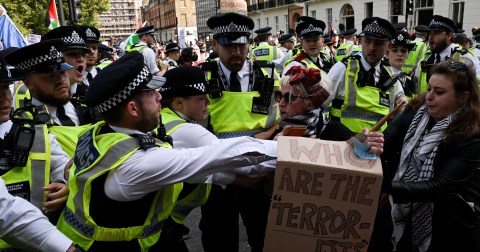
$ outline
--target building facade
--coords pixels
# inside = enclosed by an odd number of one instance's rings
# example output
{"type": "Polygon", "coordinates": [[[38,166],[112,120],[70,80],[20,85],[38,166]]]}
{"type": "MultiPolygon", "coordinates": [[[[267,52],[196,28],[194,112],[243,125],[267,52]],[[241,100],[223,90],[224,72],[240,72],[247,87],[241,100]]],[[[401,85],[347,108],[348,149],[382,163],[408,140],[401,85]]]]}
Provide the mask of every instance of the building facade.
{"type": "Polygon", "coordinates": [[[408,30],[412,32],[415,26],[421,24],[427,25],[433,15],[440,15],[448,17],[457,22],[458,27],[466,31],[467,36],[471,36],[471,28],[480,26],[480,1],[476,0],[365,0],[361,1],[343,0],[312,0],[308,1],[300,0],[247,0],[249,15],[254,21],[256,28],[268,26],[272,27],[276,31],[280,30],[287,31],[287,28],[294,28],[296,24],[296,17],[303,15],[307,15],[323,21],[327,24],[327,29],[333,28],[342,31],[351,28],[355,28],[361,31],[361,23],[364,18],[375,16],[385,18],[393,23],[406,22],[408,30]]]}
{"type": "Polygon", "coordinates": [[[196,0],[196,5],[197,29],[197,30],[199,38],[203,39],[208,43],[211,38],[212,34],[212,33],[211,29],[207,26],[207,22],[208,18],[217,14],[219,9],[219,0],[196,0]]]}
{"type": "Polygon", "coordinates": [[[148,24],[153,25],[157,28],[157,32],[156,36],[157,40],[163,42],[174,41],[179,43],[182,48],[190,45],[190,42],[194,43],[197,37],[196,6],[194,0],[151,0],[149,1],[144,1],[144,5],[142,8],[143,20],[148,22],[148,24]]]}
{"type": "Polygon", "coordinates": [[[99,19],[101,26],[99,29],[101,33],[101,41],[109,41],[113,38],[118,40],[119,39],[127,37],[131,34],[135,32],[140,26],[142,21],[140,9],[141,4],[141,0],[110,0],[110,10],[106,12],[99,15],[99,19]]]}

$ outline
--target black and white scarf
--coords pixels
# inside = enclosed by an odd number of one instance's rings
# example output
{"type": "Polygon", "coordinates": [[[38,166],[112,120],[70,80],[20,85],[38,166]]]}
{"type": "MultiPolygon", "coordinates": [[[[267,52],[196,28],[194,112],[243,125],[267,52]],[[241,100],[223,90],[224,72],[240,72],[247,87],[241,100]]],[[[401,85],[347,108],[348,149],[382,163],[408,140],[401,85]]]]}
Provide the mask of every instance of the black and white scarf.
{"type": "Polygon", "coordinates": [[[323,112],[323,108],[319,108],[308,112],[304,114],[286,118],[280,122],[281,129],[287,125],[305,125],[307,129],[303,137],[309,137],[313,135],[319,136],[323,129],[326,124],[326,119],[323,112]]]}
{"type": "MultiPolygon", "coordinates": [[[[430,117],[427,106],[423,105],[418,111],[413,120],[409,128],[405,137],[399,165],[393,181],[397,181],[406,183],[430,180],[434,173],[433,162],[435,158],[439,144],[446,138],[446,130],[460,110],[456,111],[440,121],[436,122],[434,126],[429,130],[428,124],[430,117]]],[[[406,224],[411,220],[412,232],[412,242],[414,251],[422,252],[427,250],[431,242],[432,226],[433,203],[429,202],[414,202],[398,204],[394,204],[391,195],[390,200],[392,207],[392,216],[394,224],[394,230],[392,240],[395,248],[401,238],[406,228],[406,224]]]]}

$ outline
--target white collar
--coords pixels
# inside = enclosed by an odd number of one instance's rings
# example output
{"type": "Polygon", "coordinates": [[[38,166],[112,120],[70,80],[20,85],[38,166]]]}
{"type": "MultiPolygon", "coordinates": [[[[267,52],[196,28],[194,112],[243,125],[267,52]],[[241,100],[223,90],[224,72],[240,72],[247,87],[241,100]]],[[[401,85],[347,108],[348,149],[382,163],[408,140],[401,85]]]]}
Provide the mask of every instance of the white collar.
{"type": "Polygon", "coordinates": [[[347,40],[346,39],[345,44],[352,44],[353,46],[354,42],[355,41],[350,40],[347,40]]]}
{"type": "Polygon", "coordinates": [[[147,134],[138,130],[126,128],[114,126],[113,125],[109,125],[115,132],[130,135],[137,134],[144,135],[147,134]]]}
{"type": "MultiPolygon", "coordinates": [[[[245,75],[247,75],[249,74],[248,59],[246,59],[241,70],[237,73],[241,80],[245,75]]],[[[221,68],[226,77],[229,81],[231,71],[228,69],[226,67],[221,61],[220,58],[218,61],[221,68]]]]}
{"type": "MultiPolygon", "coordinates": [[[[363,67],[366,71],[369,71],[372,67],[365,59],[363,55],[364,54],[361,54],[361,58],[360,60],[363,67]]],[[[377,64],[376,66],[372,66],[377,70],[375,70],[376,72],[379,68],[381,61],[381,59],[377,64]]]]}
{"type": "Polygon", "coordinates": [[[264,45],[269,45],[269,43],[267,42],[261,42],[257,45],[261,46],[264,45]]]}
{"type": "Polygon", "coordinates": [[[5,135],[9,132],[13,124],[14,123],[10,120],[9,120],[5,122],[1,124],[0,125],[0,139],[4,139],[5,135]]]}
{"type": "MultiPolygon", "coordinates": [[[[452,50],[457,46],[453,43],[451,44],[441,52],[439,53],[440,55],[440,57],[442,61],[445,60],[446,57],[449,57],[450,58],[452,50]]],[[[436,55],[433,56],[436,57],[436,55]]]]}

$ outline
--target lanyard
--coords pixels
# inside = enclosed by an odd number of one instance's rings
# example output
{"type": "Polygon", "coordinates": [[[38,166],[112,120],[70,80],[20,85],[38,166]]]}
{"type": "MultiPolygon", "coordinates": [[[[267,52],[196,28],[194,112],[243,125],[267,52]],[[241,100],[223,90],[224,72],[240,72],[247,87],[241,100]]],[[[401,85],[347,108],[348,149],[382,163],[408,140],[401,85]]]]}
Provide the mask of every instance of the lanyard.
{"type": "MultiPolygon", "coordinates": [[[[220,61],[217,61],[218,67],[217,66],[218,72],[218,74],[222,82],[223,88],[226,91],[230,91],[230,85],[220,65],[220,61]]],[[[253,86],[253,63],[251,60],[247,59],[246,61],[248,62],[250,70],[249,73],[249,82],[248,91],[251,91],[253,86]]]]}

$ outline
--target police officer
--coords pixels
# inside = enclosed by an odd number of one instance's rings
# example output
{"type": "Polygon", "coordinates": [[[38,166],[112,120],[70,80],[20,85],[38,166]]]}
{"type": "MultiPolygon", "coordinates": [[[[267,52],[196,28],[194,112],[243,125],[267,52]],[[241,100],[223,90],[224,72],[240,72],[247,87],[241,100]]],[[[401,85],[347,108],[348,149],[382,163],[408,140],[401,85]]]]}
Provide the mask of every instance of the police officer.
{"type": "Polygon", "coordinates": [[[144,26],[146,27],[139,28],[136,32],[140,39],[140,41],[135,44],[131,47],[127,49],[126,48],[126,52],[138,51],[143,54],[146,63],[151,73],[156,76],[162,76],[167,69],[159,69],[156,60],[156,55],[155,51],[151,48],[154,44],[156,40],[155,39],[155,26],[144,26]]]}
{"type": "Polygon", "coordinates": [[[283,57],[273,61],[276,65],[277,73],[282,73],[283,71],[283,67],[285,63],[292,55],[292,51],[294,48],[296,44],[296,39],[294,35],[292,34],[284,34],[278,38],[278,40],[280,44],[280,48],[279,48],[282,52],[284,54],[283,57]]]}
{"type": "Polygon", "coordinates": [[[86,67],[83,73],[83,83],[88,87],[93,80],[93,79],[101,69],[98,67],[96,65],[98,57],[98,53],[100,34],[99,30],[97,28],[90,26],[80,26],[84,31],[86,35],[86,46],[91,50],[86,56],[86,67]]]}
{"type": "Polygon", "coordinates": [[[86,93],[87,87],[83,82],[83,73],[86,68],[86,54],[90,53],[90,49],[86,46],[87,37],[85,32],[82,28],[74,26],[61,26],[50,31],[43,36],[42,37],[42,41],[53,39],[62,39],[64,42],[64,46],[62,52],[65,61],[73,67],[73,68],[67,71],[73,96],[78,102],[74,102],[76,107],[80,106],[86,93]]]}
{"type": "Polygon", "coordinates": [[[355,44],[356,40],[356,35],[357,29],[354,28],[346,30],[343,34],[343,36],[345,39],[344,43],[339,46],[336,53],[335,57],[335,61],[338,62],[342,61],[346,56],[348,56],[356,51],[361,51],[361,46],[359,46],[355,44]]]}
{"type": "Polygon", "coordinates": [[[159,115],[161,95],[158,90],[166,80],[152,76],[140,52],[131,52],[120,58],[101,71],[94,80],[87,93],[86,103],[100,112],[105,120],[94,125],[80,137],[69,179],[70,193],[66,208],[56,226],[80,247],[87,251],[117,251],[121,252],[152,251],[163,251],[157,244],[164,223],[171,212],[182,186],[179,182],[223,170],[244,166],[251,162],[256,164],[276,158],[276,142],[262,141],[246,137],[219,141],[205,147],[181,150],[171,149],[169,144],[162,142],[149,133],[160,125],[159,115]],[[258,158],[244,154],[246,149],[262,157],[258,158]]]}
{"type": "Polygon", "coordinates": [[[112,63],[113,48],[110,47],[101,43],[99,43],[98,46],[98,54],[97,67],[101,69],[105,68],[107,66],[112,63]]]}
{"type": "MultiPolygon", "coordinates": [[[[73,67],[64,62],[63,57],[58,61],[54,54],[50,54],[50,49],[62,44],[62,40],[34,43],[34,53],[30,54],[31,60],[23,61],[16,69],[8,70],[2,54],[0,58],[0,101],[3,108],[0,113],[0,176],[4,180],[8,190],[12,195],[19,196],[30,202],[50,217],[50,213],[60,211],[67,198],[68,190],[64,176],[64,168],[70,158],[61,148],[54,135],[50,134],[41,116],[45,116],[39,108],[21,108],[11,114],[12,96],[9,86],[12,81],[26,79],[18,70],[29,71],[35,71],[34,78],[40,78],[44,76],[53,75],[59,70],[67,79],[65,71],[73,67]],[[41,57],[46,60],[39,61],[37,57],[41,57]],[[13,115],[10,121],[10,114],[13,115]],[[46,202],[47,198],[51,201],[46,202]]],[[[0,251],[9,248],[8,244],[0,240],[0,251]]],[[[18,58],[18,53],[12,56],[18,58]]],[[[24,52],[23,48],[17,51],[24,52]]]]}
{"type": "Polygon", "coordinates": [[[283,58],[283,53],[277,46],[270,45],[271,37],[272,33],[271,32],[272,27],[265,27],[254,31],[257,35],[258,46],[251,50],[248,57],[252,60],[262,60],[266,61],[271,62],[280,58],[283,58]]]}
{"type": "Polygon", "coordinates": [[[408,25],[404,22],[399,22],[401,23],[397,23],[393,24],[394,27],[397,32],[398,33],[403,32],[401,31],[408,32],[406,28],[407,26],[408,25]]]}
{"type": "MultiPolygon", "coordinates": [[[[213,32],[212,46],[219,56],[217,60],[200,64],[201,69],[206,72],[207,78],[212,85],[219,85],[219,92],[211,95],[209,108],[210,122],[220,139],[234,137],[264,134],[270,136],[274,130],[279,115],[278,106],[273,96],[274,91],[279,89],[278,76],[273,76],[275,64],[263,61],[252,61],[247,58],[250,32],[254,26],[253,20],[249,17],[234,13],[223,13],[209,18],[207,24],[213,32]]],[[[202,219],[200,225],[202,232],[202,240],[205,251],[238,251],[238,213],[242,215],[247,232],[249,243],[253,251],[262,251],[269,206],[269,199],[260,188],[251,189],[229,185],[225,189],[214,185],[207,203],[202,208],[202,219]]]]}
{"type": "Polygon", "coordinates": [[[302,50],[299,54],[289,59],[285,64],[284,70],[282,76],[293,66],[300,66],[310,68],[322,69],[323,71],[328,72],[333,64],[328,58],[322,51],[323,47],[323,33],[325,29],[326,25],[323,21],[310,18],[308,18],[298,24],[296,28],[296,32],[300,39],[302,50]]]}
{"type": "Polygon", "coordinates": [[[166,52],[167,57],[165,60],[165,64],[168,65],[168,70],[179,67],[177,61],[179,60],[180,56],[180,49],[177,43],[170,43],[166,45],[166,49],[165,54],[166,52]]]}
{"type": "Polygon", "coordinates": [[[405,61],[405,66],[403,67],[403,71],[410,74],[416,67],[419,61],[424,57],[425,53],[429,50],[428,47],[427,37],[428,33],[427,28],[428,30],[428,26],[424,25],[417,25],[415,28],[415,39],[413,40],[414,46],[409,52],[409,54],[406,63],[405,61]]]}
{"type": "Polygon", "coordinates": [[[416,93],[421,93],[427,91],[428,72],[431,66],[444,60],[461,61],[463,57],[467,58],[471,60],[475,68],[477,78],[480,78],[480,71],[479,60],[466,50],[461,48],[453,43],[453,37],[457,29],[454,21],[446,17],[435,15],[434,14],[428,28],[429,36],[429,46],[431,53],[425,55],[424,57],[417,66],[415,74],[416,93]]]}
{"type": "Polygon", "coordinates": [[[328,75],[332,82],[333,92],[324,104],[326,107],[332,100],[330,118],[339,121],[346,126],[353,132],[361,132],[363,128],[370,128],[393,108],[397,100],[403,102],[403,89],[399,83],[387,81],[392,78],[393,72],[392,68],[381,61],[390,45],[390,41],[396,34],[395,29],[389,21],[378,17],[367,18],[362,21],[362,32],[364,36],[362,44],[362,53],[349,56],[342,61],[335,64],[332,68],[328,75]]]}
{"type": "Polygon", "coordinates": [[[471,45],[471,50],[480,61],[480,29],[474,29],[476,30],[472,30],[473,40],[472,47],[471,45]]]}

